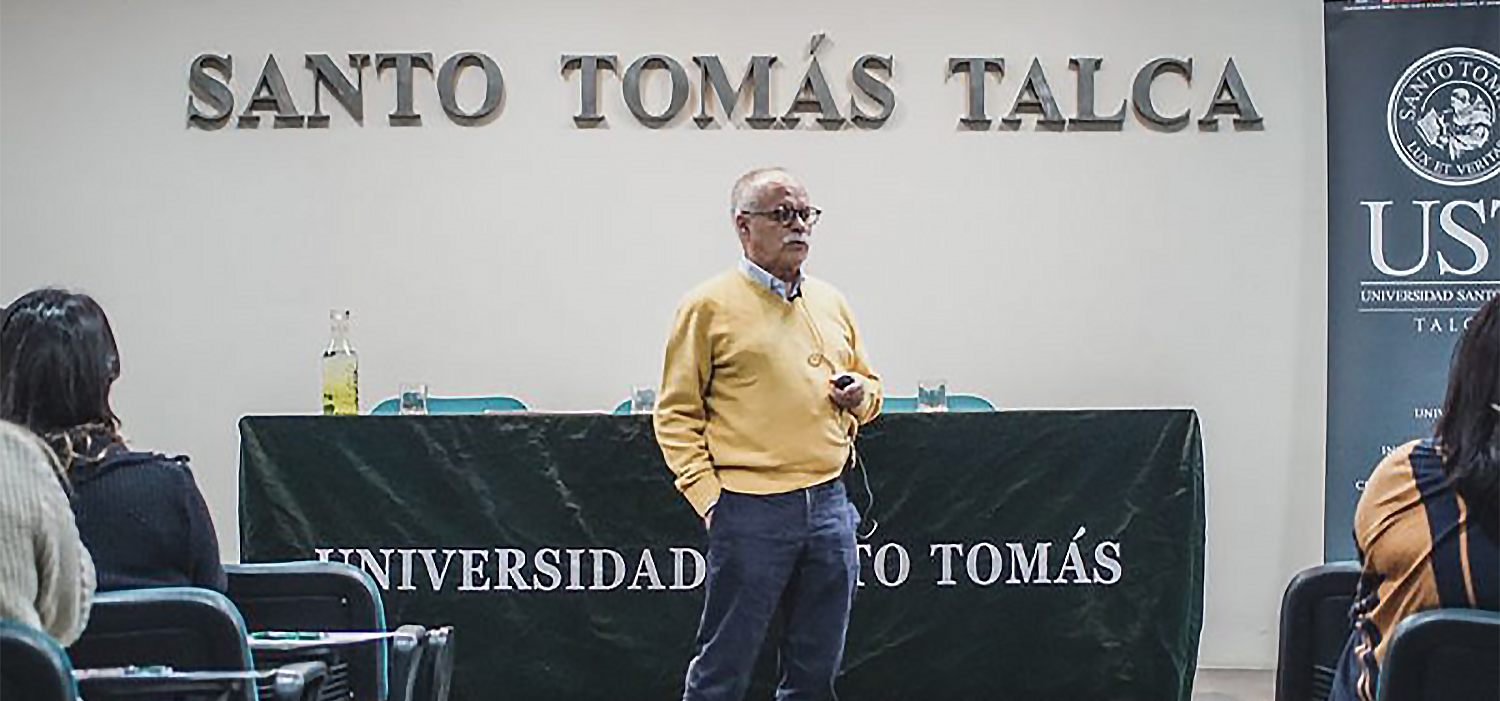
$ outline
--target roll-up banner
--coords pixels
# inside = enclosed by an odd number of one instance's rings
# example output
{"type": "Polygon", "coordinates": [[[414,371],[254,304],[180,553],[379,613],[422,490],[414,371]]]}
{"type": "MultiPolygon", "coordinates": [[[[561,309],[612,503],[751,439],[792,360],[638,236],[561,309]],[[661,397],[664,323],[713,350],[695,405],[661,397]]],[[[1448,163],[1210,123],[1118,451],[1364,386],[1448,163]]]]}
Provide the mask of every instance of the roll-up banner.
{"type": "Polygon", "coordinates": [[[1404,2],[1360,0],[1325,3],[1328,153],[1328,395],[1324,551],[1328,561],[1353,558],[1352,519],[1365,478],[1382,457],[1409,440],[1430,436],[1441,409],[1453,346],[1478,308],[1500,289],[1500,134],[1496,128],[1500,99],[1500,1],[1404,2]]]}

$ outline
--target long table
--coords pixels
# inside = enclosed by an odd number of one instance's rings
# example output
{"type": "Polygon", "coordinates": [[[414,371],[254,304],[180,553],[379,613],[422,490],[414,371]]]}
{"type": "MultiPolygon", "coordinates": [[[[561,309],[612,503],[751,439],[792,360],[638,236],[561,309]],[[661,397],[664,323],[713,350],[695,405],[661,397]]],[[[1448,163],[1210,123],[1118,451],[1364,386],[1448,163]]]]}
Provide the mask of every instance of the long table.
{"type": "MultiPolygon", "coordinates": [[[[247,417],[241,420],[240,551],[245,562],[322,559],[358,565],[377,578],[391,622],[457,627],[454,696],[459,701],[574,699],[622,701],[679,698],[702,600],[703,527],[672,485],[646,416],[516,414],[471,416],[247,417]]],[[[839,689],[842,698],[865,701],[931,699],[1189,700],[1202,621],[1204,536],[1203,460],[1198,419],[1191,409],[885,415],[863,429],[858,444],[864,471],[845,475],[851,499],[879,529],[861,544],[862,568],[839,689]]],[[[749,699],[769,699],[774,685],[774,650],[762,654],[749,699]]]]}

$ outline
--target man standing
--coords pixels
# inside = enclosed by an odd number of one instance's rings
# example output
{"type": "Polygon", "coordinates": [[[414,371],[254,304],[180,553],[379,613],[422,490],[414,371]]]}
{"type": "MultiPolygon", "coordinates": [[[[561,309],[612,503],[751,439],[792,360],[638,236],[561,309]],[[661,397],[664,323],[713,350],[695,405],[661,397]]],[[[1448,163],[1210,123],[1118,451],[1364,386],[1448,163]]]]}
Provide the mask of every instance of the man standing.
{"type": "Polygon", "coordinates": [[[742,175],[732,190],[732,220],[744,253],[738,266],[696,287],[681,303],[666,350],[661,393],[654,419],[657,439],[676,485],[703,520],[709,536],[705,602],[694,656],[687,673],[684,701],[737,701],[743,696],[771,620],[780,606],[784,630],[776,642],[780,669],[779,700],[832,699],[859,567],[854,534],[858,517],[839,478],[851,456],[857,428],[879,414],[882,394],[879,380],[869,367],[851,311],[838,290],[801,272],[820,211],[810,206],[804,186],[783,169],[762,169],[742,175]]]}

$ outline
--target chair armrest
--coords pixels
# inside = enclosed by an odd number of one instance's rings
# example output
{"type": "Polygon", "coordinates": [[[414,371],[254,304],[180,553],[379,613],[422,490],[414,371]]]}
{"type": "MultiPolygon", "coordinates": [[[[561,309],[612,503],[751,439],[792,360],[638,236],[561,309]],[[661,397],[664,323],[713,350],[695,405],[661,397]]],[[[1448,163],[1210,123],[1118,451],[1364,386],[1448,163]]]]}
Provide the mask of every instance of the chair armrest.
{"type": "Polygon", "coordinates": [[[390,664],[389,668],[390,682],[388,701],[412,701],[414,684],[423,653],[422,642],[426,632],[421,625],[403,625],[396,630],[391,642],[390,664]]]}
{"type": "Polygon", "coordinates": [[[454,661],[455,647],[454,630],[452,626],[428,629],[424,642],[424,651],[420,667],[421,671],[414,692],[417,696],[416,701],[447,701],[450,692],[454,661]]]}
{"type": "Polygon", "coordinates": [[[273,701],[316,701],[328,674],[328,666],[322,661],[309,661],[288,664],[276,668],[271,689],[273,701]]]}
{"type": "Polygon", "coordinates": [[[257,698],[259,684],[272,674],[250,670],[162,671],[149,668],[139,671],[134,668],[119,667],[75,670],[79,696],[94,701],[121,701],[204,698],[253,700],[257,698]]]}

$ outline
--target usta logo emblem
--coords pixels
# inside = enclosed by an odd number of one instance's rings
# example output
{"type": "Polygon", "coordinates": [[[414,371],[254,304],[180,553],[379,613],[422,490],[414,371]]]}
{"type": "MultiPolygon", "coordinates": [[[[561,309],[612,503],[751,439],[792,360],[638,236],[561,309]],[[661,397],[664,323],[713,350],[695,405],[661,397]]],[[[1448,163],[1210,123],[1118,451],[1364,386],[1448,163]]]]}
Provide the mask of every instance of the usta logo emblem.
{"type": "Polygon", "coordinates": [[[1406,166],[1426,180],[1446,186],[1466,186],[1481,183],[1500,173],[1500,141],[1495,132],[1495,119],[1500,107],[1500,59],[1484,51],[1468,47],[1452,47],[1431,53],[1411,64],[1394,86],[1388,103],[1387,122],[1391,144],[1406,166]]]}

